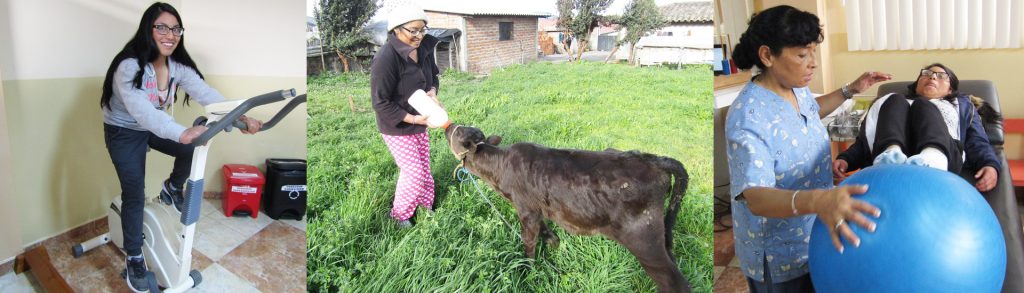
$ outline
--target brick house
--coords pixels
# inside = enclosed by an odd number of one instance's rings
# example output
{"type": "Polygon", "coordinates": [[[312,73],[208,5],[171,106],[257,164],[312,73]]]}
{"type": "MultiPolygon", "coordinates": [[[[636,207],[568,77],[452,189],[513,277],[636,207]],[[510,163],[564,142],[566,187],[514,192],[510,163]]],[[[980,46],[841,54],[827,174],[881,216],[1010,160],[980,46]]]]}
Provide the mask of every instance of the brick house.
{"type": "Polygon", "coordinates": [[[490,3],[486,6],[478,2],[432,1],[423,6],[427,15],[428,25],[432,30],[436,29],[457,30],[452,36],[449,42],[442,42],[437,49],[438,66],[442,68],[452,67],[477,74],[488,74],[492,69],[514,64],[523,64],[537,60],[539,55],[538,32],[538,17],[549,17],[549,13],[532,11],[516,7],[514,3],[508,3],[495,7],[495,3],[490,3]]]}

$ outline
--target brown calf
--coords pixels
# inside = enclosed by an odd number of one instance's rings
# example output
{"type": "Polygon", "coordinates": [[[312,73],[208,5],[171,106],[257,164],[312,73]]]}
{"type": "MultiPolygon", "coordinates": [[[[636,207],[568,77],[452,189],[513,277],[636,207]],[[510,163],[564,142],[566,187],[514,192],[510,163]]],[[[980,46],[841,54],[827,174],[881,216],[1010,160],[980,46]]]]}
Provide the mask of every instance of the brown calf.
{"type": "Polygon", "coordinates": [[[493,136],[486,139],[479,129],[453,124],[444,131],[451,150],[470,172],[480,177],[513,204],[521,223],[521,231],[527,257],[533,258],[538,234],[551,245],[557,246],[558,238],[543,222],[544,218],[551,219],[570,233],[588,235],[598,232],[622,244],[638,259],[646,272],[656,283],[660,292],[690,292],[689,283],[681,274],[671,253],[672,233],[681,200],[688,183],[688,175],[683,165],[677,160],[634,151],[624,152],[610,149],[605,151],[592,151],[553,149],[530,143],[517,143],[505,148],[497,147],[501,137],[493,136]],[[667,213],[662,217],[666,193],[672,194],[667,213]]]}

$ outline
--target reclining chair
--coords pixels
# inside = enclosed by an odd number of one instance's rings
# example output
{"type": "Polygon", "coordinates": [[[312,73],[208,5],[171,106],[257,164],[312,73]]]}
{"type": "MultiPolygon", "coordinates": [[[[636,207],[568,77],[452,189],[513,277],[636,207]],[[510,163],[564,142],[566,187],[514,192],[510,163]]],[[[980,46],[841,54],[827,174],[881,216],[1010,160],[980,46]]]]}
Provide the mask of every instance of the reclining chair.
{"type": "MultiPolygon", "coordinates": [[[[1008,163],[1003,148],[1004,138],[1003,125],[999,123],[983,123],[986,133],[1000,163],[999,176],[996,187],[983,195],[992,208],[1001,226],[1006,243],[1007,255],[1007,270],[1002,292],[1024,292],[1024,247],[1022,227],[1008,163]]],[[[996,89],[992,82],[985,80],[960,80],[959,89],[961,93],[979,96],[997,112],[1001,113],[999,101],[996,89]]],[[[890,93],[908,94],[908,85],[912,83],[908,81],[892,82],[880,85],[878,91],[878,96],[890,93]]],[[[978,170],[963,170],[960,175],[973,185],[975,181],[973,176],[978,170]]]]}
{"type": "MultiPolygon", "coordinates": [[[[714,216],[715,222],[727,227],[732,223],[723,223],[721,219],[731,213],[730,203],[731,199],[729,195],[730,181],[729,167],[727,158],[725,137],[724,130],[725,122],[730,106],[725,106],[714,111],[714,119],[713,123],[714,133],[714,138],[713,142],[714,146],[713,164],[714,172],[713,182],[714,186],[714,216]]],[[[720,229],[716,225],[714,229],[720,229]]]]}

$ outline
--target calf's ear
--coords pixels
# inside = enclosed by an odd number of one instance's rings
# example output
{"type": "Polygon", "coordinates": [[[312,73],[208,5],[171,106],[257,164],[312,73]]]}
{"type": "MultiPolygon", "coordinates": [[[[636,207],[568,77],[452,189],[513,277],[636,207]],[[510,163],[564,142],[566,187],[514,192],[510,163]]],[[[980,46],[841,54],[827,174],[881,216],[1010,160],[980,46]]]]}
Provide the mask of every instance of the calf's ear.
{"type": "Polygon", "coordinates": [[[499,145],[502,139],[502,136],[492,135],[485,140],[485,143],[496,146],[499,145]]]}

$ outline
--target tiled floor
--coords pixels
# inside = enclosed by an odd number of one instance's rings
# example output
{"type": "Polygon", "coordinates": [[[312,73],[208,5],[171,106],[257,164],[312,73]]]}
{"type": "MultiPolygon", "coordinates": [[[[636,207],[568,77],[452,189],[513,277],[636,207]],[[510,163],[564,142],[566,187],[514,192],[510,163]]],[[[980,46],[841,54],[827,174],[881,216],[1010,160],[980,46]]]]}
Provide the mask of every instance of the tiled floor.
{"type": "MultiPolygon", "coordinates": [[[[196,228],[196,240],[193,250],[193,268],[202,273],[202,283],[191,291],[199,292],[306,292],[306,248],[305,221],[285,220],[274,220],[262,213],[255,219],[248,217],[225,217],[219,199],[204,199],[201,216],[196,228]]],[[[124,280],[119,275],[123,268],[124,254],[112,243],[88,252],[80,258],[74,259],[71,252],[72,245],[107,232],[107,222],[104,218],[43,242],[56,268],[77,292],[129,292],[124,280]]],[[[17,276],[12,272],[0,277],[0,292],[33,292],[32,279],[23,274],[17,276]]]]}
{"type": "MultiPolygon", "coordinates": [[[[728,292],[749,292],[745,277],[739,267],[739,259],[735,257],[733,231],[730,229],[723,231],[714,233],[714,285],[713,290],[715,293],[728,292]]],[[[731,216],[726,216],[723,222],[727,224],[731,224],[731,216]]],[[[715,225],[715,230],[720,230],[722,227],[715,225]]]]}
{"type": "Polygon", "coordinates": [[[16,274],[12,272],[0,276],[0,292],[12,292],[16,293],[27,292],[43,292],[42,287],[32,278],[27,274],[16,274]]]}

